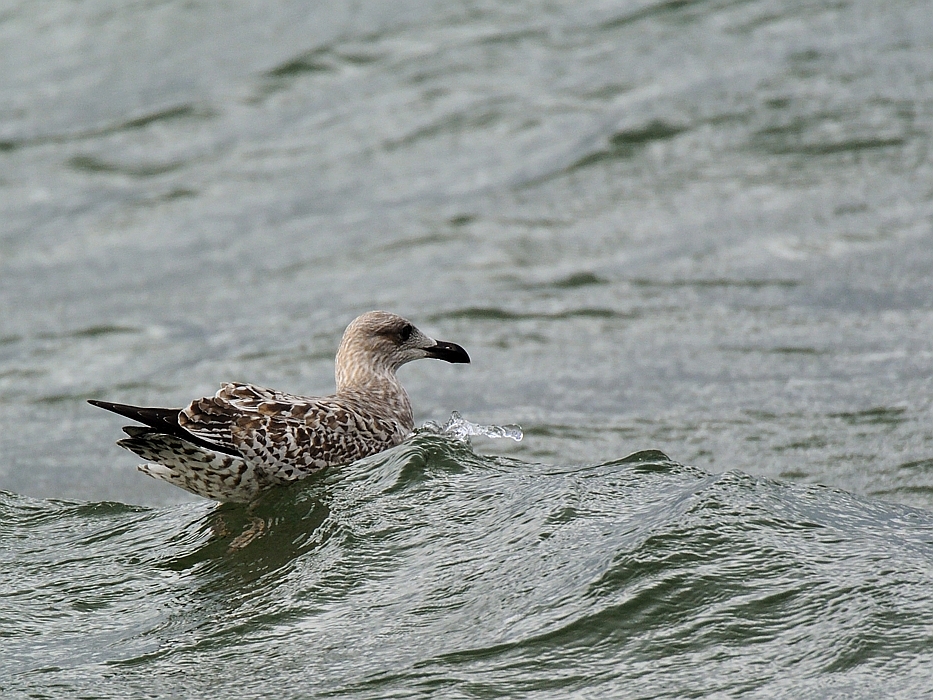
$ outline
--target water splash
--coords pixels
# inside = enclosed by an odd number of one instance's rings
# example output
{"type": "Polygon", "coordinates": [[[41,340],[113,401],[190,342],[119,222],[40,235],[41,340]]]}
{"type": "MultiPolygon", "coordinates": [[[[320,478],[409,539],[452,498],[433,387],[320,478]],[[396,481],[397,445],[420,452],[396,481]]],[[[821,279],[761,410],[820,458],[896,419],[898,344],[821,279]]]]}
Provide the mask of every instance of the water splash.
{"type": "Polygon", "coordinates": [[[452,437],[467,442],[471,436],[482,436],[495,439],[502,438],[509,438],[520,442],[523,438],[523,432],[520,426],[511,424],[503,426],[475,424],[463,418],[459,412],[453,411],[450,418],[445,424],[441,425],[433,421],[428,421],[421,427],[421,431],[452,437]]]}

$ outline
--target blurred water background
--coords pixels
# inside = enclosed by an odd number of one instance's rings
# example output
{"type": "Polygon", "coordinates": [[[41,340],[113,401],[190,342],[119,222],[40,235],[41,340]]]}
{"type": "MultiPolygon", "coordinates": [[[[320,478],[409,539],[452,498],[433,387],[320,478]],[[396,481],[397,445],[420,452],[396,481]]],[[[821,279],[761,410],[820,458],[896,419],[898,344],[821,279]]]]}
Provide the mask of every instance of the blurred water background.
{"type": "Polygon", "coordinates": [[[933,33],[929,2],[854,0],[241,3],[51,1],[0,3],[0,581],[0,690],[4,697],[866,697],[922,697],[933,685],[933,33]],[[171,407],[236,379],[309,395],[333,391],[333,356],[344,326],[373,307],[402,313],[428,333],[466,346],[474,364],[416,363],[401,370],[419,421],[444,421],[455,409],[474,422],[523,425],[526,440],[458,442],[432,435],[270,496],[253,511],[216,506],[135,472],[136,458],[114,446],[121,421],[85,404],[87,397],[171,407]],[[235,538],[257,516],[268,522],[263,536],[240,548],[235,538]]]}

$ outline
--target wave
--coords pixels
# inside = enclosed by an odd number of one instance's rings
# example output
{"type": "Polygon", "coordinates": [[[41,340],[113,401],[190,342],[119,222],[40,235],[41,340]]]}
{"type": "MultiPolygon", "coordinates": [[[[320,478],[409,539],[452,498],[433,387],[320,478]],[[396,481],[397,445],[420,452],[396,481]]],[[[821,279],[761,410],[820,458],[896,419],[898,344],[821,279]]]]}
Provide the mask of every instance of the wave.
{"type": "Polygon", "coordinates": [[[644,452],[600,465],[554,466],[476,455],[465,442],[423,432],[393,450],[270,493],[251,507],[200,503],[153,509],[110,503],[80,504],[0,494],[0,537],[6,570],[0,605],[5,647],[0,670],[4,690],[28,693],[53,684],[63,693],[123,697],[145,688],[156,695],[236,693],[241,697],[265,696],[274,680],[277,696],[381,697],[413,694],[566,697],[569,692],[588,697],[818,692],[856,682],[860,692],[919,689],[930,677],[914,664],[933,652],[933,514],[825,488],[785,484],[733,471],[718,475],[675,463],[659,452],[644,452]]]}

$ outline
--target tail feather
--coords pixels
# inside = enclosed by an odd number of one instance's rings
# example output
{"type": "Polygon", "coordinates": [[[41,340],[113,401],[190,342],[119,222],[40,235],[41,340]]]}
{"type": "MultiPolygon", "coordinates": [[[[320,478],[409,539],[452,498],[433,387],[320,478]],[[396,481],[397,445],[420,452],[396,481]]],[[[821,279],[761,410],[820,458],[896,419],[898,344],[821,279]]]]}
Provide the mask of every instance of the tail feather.
{"type": "Polygon", "coordinates": [[[129,432],[136,432],[134,436],[122,439],[116,443],[154,464],[141,464],[138,469],[149,476],[166,481],[198,495],[218,501],[247,502],[255,498],[264,484],[253,468],[240,457],[221,454],[192,444],[187,440],[145,428],[130,426],[129,432]]]}
{"type": "MultiPolygon", "coordinates": [[[[121,415],[144,424],[149,428],[142,428],[138,426],[127,426],[123,429],[132,439],[150,433],[158,433],[175,437],[197,446],[228,455],[235,456],[240,456],[239,452],[232,448],[205,440],[187,431],[178,424],[178,416],[182,409],[177,409],[150,407],[140,407],[97,400],[87,400],[90,404],[121,415]]],[[[124,440],[117,443],[129,449],[133,449],[123,444],[124,440]]]]}

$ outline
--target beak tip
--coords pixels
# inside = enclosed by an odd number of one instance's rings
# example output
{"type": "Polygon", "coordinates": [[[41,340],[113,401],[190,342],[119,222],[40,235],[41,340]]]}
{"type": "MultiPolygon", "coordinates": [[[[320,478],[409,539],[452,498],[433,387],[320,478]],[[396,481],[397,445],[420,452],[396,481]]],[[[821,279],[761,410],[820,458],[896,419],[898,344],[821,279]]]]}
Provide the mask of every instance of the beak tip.
{"type": "Polygon", "coordinates": [[[428,356],[434,358],[443,360],[449,363],[458,363],[469,364],[471,361],[469,356],[465,349],[456,344],[444,341],[437,341],[436,344],[427,350],[428,356]]]}

